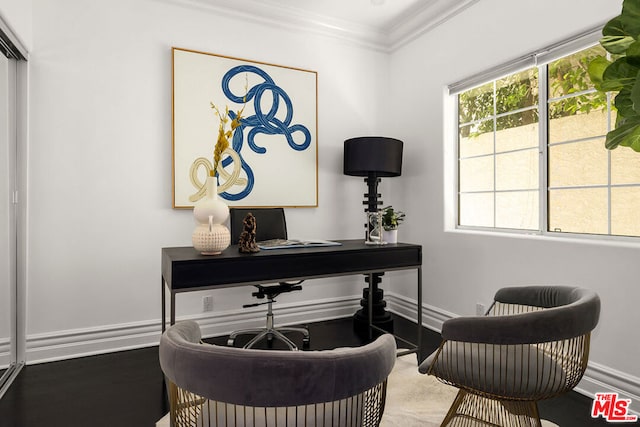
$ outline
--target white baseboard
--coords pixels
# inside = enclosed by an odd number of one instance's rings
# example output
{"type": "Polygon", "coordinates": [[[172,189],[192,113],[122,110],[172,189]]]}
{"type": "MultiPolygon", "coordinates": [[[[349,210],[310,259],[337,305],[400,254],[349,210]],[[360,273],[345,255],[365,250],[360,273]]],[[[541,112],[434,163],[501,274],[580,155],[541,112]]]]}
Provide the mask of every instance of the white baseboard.
{"type": "MultiPolygon", "coordinates": [[[[104,327],[69,330],[50,333],[28,335],[26,341],[26,364],[34,364],[153,346],[158,345],[161,333],[160,319],[149,321],[115,325],[104,327]]],[[[308,323],[349,316],[359,308],[359,297],[325,299],[292,304],[277,304],[274,308],[274,315],[280,325],[308,323]]],[[[245,309],[221,312],[212,312],[180,317],[176,320],[196,320],[200,325],[204,337],[225,335],[238,329],[264,326],[266,319],[266,312],[264,306],[250,309],[245,309]]]]}
{"type": "Polygon", "coordinates": [[[618,393],[620,399],[630,399],[631,401],[629,408],[635,415],[640,415],[640,378],[628,374],[594,362],[589,362],[587,369],[583,378],[575,390],[584,395],[594,398],[596,393],[601,392],[614,392],[618,393]]]}
{"type": "MultiPolygon", "coordinates": [[[[160,334],[160,320],[116,325],[108,327],[70,330],[46,334],[31,335],[27,337],[27,364],[33,364],[158,345],[160,334]]],[[[291,304],[278,304],[274,309],[274,315],[280,325],[309,323],[350,316],[359,308],[360,295],[344,298],[324,299],[291,304]]],[[[596,363],[590,362],[584,377],[575,390],[593,399],[596,392],[617,392],[623,398],[632,399],[631,408],[634,413],[640,412],[640,379],[596,363]]],[[[265,311],[263,306],[249,309],[207,313],[182,317],[177,320],[195,319],[200,325],[204,338],[229,334],[233,330],[263,326],[265,322],[265,311]]],[[[391,292],[386,292],[385,297],[390,311],[414,322],[417,317],[417,301],[391,292]]],[[[439,333],[445,320],[456,317],[454,314],[423,303],[422,311],[423,315],[422,325],[439,333]]]]}
{"type": "MultiPolygon", "coordinates": [[[[385,293],[385,300],[390,311],[414,322],[417,320],[417,305],[415,299],[410,298],[387,291],[385,293]]],[[[456,317],[454,314],[423,303],[422,308],[422,325],[430,329],[439,333],[441,331],[443,322],[449,319],[456,317]]]]}
{"type": "Polygon", "coordinates": [[[58,331],[53,333],[35,334],[26,336],[26,361],[28,365],[52,361],[62,360],[150,346],[158,344],[160,335],[160,320],[113,325],[99,328],[92,328],[58,331]]]}

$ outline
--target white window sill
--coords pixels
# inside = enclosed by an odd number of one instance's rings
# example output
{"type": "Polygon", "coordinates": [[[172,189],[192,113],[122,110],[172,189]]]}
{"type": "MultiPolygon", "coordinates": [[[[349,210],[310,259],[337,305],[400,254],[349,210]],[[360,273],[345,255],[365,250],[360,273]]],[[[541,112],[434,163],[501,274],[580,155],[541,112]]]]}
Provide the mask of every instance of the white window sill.
{"type": "Polygon", "coordinates": [[[591,245],[640,249],[640,238],[636,237],[580,235],[570,234],[563,235],[521,231],[494,231],[464,228],[457,228],[455,229],[446,229],[444,233],[462,234],[482,236],[497,238],[509,238],[538,240],[554,242],[591,245]]]}

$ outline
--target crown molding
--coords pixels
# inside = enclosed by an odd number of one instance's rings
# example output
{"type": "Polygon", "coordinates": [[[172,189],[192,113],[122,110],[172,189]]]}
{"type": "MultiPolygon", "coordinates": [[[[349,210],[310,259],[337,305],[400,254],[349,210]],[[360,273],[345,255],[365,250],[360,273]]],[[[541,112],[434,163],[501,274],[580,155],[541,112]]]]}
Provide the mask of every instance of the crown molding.
{"type": "Polygon", "coordinates": [[[394,51],[446,22],[481,0],[431,0],[426,2],[418,8],[413,8],[409,10],[392,23],[388,31],[387,44],[386,48],[390,52],[394,51]]]}
{"type": "Polygon", "coordinates": [[[271,28],[275,26],[295,31],[310,33],[340,39],[367,48],[380,51],[388,51],[385,41],[386,37],[385,33],[372,27],[360,25],[345,21],[323,17],[309,13],[305,13],[298,9],[283,7],[276,7],[252,0],[235,0],[233,8],[224,0],[153,0],[158,2],[162,2],[230,18],[267,26],[271,28]]]}
{"type": "Polygon", "coordinates": [[[256,0],[234,0],[231,7],[228,0],[155,0],[231,18],[273,27],[275,25],[295,31],[301,31],[340,39],[367,48],[386,53],[390,53],[416,38],[440,25],[480,0],[427,0],[408,10],[384,28],[363,25],[348,21],[314,14],[299,9],[256,0]]]}

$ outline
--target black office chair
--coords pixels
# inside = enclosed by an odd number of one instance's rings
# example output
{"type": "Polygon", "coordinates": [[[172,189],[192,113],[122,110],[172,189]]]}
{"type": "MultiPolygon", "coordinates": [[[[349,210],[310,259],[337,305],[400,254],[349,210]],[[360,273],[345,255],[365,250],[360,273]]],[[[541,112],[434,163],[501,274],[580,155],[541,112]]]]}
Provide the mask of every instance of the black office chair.
{"type": "MultiPolygon", "coordinates": [[[[274,328],[274,323],[272,305],[278,295],[289,292],[301,290],[300,281],[294,283],[282,282],[275,285],[266,286],[262,285],[254,285],[258,290],[251,295],[260,299],[267,299],[267,301],[243,305],[244,308],[253,307],[264,304],[268,305],[266,327],[257,329],[246,329],[235,331],[228,338],[227,346],[234,346],[236,337],[240,335],[256,334],[243,348],[251,348],[260,341],[266,338],[269,345],[273,345],[273,340],[277,339],[283,342],[292,350],[298,350],[296,344],[283,334],[289,332],[295,332],[303,334],[303,347],[308,348],[310,341],[309,333],[307,328],[287,327],[274,328]]],[[[237,243],[243,230],[243,221],[248,213],[252,213],[256,220],[256,242],[275,239],[287,239],[287,230],[284,209],[280,208],[256,208],[252,209],[232,208],[230,212],[231,238],[232,243],[237,243]]]]}

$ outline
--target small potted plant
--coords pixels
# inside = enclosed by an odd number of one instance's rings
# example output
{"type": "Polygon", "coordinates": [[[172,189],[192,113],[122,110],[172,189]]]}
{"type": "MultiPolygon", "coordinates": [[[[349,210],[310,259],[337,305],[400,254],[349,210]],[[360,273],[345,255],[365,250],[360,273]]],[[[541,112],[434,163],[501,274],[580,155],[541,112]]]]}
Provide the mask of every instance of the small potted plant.
{"type": "Polygon", "coordinates": [[[382,225],[384,230],[383,235],[383,241],[390,243],[397,243],[397,231],[399,224],[403,222],[405,218],[405,213],[401,211],[395,210],[392,206],[388,206],[382,209],[382,225]]]}

